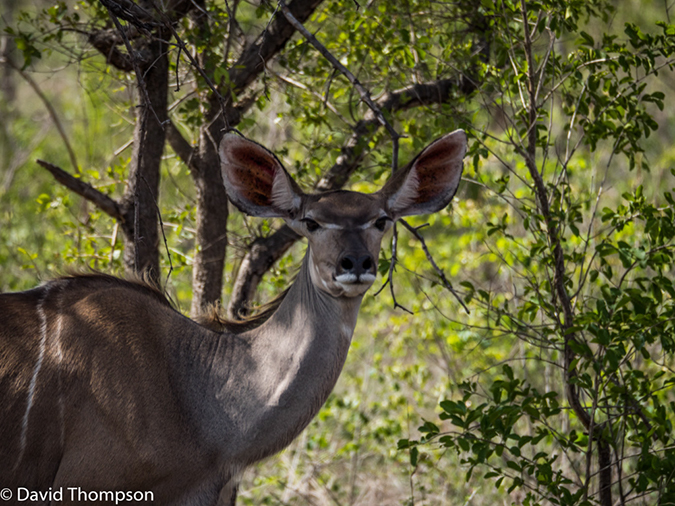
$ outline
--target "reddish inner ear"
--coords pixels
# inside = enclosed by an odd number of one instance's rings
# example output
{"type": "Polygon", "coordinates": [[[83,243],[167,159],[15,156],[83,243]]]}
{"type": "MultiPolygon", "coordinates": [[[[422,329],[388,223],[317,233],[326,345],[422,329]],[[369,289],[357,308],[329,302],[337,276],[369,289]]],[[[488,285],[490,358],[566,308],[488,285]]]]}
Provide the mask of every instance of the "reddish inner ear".
{"type": "Polygon", "coordinates": [[[415,163],[415,167],[418,173],[419,184],[417,188],[417,194],[415,200],[418,202],[426,202],[435,198],[442,189],[446,188],[454,176],[453,171],[447,170],[448,160],[448,146],[442,142],[438,142],[427,149],[415,163]]]}
{"type": "Polygon", "coordinates": [[[446,198],[448,192],[456,188],[462,169],[461,159],[464,153],[464,143],[454,135],[450,134],[436,141],[426,148],[414,162],[414,166],[417,174],[418,183],[415,202],[420,204],[446,198]]]}
{"type": "Polygon", "coordinates": [[[238,190],[242,196],[254,204],[260,206],[268,206],[272,204],[271,199],[273,183],[275,178],[277,161],[273,157],[261,152],[256,152],[246,147],[240,147],[232,149],[232,158],[237,160],[237,164],[231,172],[232,178],[232,183],[236,185],[238,190]]]}

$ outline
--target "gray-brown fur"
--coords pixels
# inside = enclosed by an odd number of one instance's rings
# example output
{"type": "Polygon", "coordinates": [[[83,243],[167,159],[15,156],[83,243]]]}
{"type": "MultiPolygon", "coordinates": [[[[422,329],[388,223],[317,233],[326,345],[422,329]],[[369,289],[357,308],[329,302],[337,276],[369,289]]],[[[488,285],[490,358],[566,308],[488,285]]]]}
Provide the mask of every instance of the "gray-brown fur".
{"type": "MultiPolygon", "coordinates": [[[[250,375],[264,363],[268,372],[281,362],[294,368],[293,350],[273,351],[279,326],[291,328],[294,324],[285,319],[298,310],[296,304],[278,308],[276,322],[266,326],[257,337],[213,332],[180,315],[152,289],[106,276],[58,279],[28,293],[0,295],[2,358],[0,392],[4,408],[0,416],[3,438],[0,448],[0,481],[4,486],[36,489],[78,486],[84,489],[111,490],[154,490],[157,503],[187,502],[183,492],[193,490],[211,505],[224,485],[238,470],[283,448],[303,429],[323,403],[336,380],[347,352],[349,336],[340,336],[341,345],[333,350],[330,343],[322,343],[320,351],[309,351],[321,364],[323,388],[302,390],[278,400],[280,407],[257,413],[253,408],[244,417],[241,396],[257,406],[264,406],[267,394],[271,395],[277,382],[256,383],[250,375]],[[43,335],[47,337],[29,414],[23,453],[20,447],[23,420],[43,335]],[[45,330],[35,318],[39,302],[47,324],[45,330]],[[246,427],[249,417],[259,417],[259,427],[246,427]],[[304,407],[288,415],[288,409],[298,403],[304,407]],[[174,476],[169,482],[156,486],[166,475],[174,476]],[[216,382],[206,372],[216,372],[221,382],[216,382]],[[63,358],[57,358],[59,345],[63,358]]],[[[303,320],[299,335],[317,329],[303,320]]],[[[310,303],[316,295],[300,296],[301,304],[310,303]]],[[[308,290],[296,282],[295,290],[305,294],[308,290]]],[[[268,377],[285,378],[283,369],[268,377]]],[[[257,370],[256,377],[266,376],[257,370]]]]}

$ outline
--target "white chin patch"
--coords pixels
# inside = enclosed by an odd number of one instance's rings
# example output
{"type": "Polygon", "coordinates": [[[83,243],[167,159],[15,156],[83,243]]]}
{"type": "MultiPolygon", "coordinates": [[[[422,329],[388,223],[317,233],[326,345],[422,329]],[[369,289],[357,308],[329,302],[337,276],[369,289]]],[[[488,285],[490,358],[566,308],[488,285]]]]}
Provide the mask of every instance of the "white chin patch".
{"type": "Polygon", "coordinates": [[[376,279],[375,275],[369,273],[358,276],[350,273],[348,274],[342,274],[335,277],[336,286],[339,286],[345,296],[351,297],[361,295],[369,288],[376,279]]]}
{"type": "Polygon", "coordinates": [[[336,276],[335,279],[339,284],[371,284],[375,281],[376,277],[374,274],[368,273],[363,274],[357,277],[357,275],[351,273],[347,273],[336,276]]]}
{"type": "Polygon", "coordinates": [[[373,274],[367,273],[362,275],[361,274],[360,279],[359,279],[361,283],[373,283],[377,277],[373,274]]]}
{"type": "Polygon", "coordinates": [[[357,281],[357,277],[355,274],[347,273],[345,274],[341,274],[335,277],[335,280],[341,284],[347,284],[356,283],[357,281]]]}

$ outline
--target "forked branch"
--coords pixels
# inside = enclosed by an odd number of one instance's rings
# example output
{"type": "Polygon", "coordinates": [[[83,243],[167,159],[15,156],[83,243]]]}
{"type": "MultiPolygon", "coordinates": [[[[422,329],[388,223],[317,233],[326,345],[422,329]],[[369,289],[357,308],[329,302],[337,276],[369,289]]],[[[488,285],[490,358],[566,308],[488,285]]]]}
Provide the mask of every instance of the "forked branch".
{"type": "MultiPolygon", "coordinates": [[[[228,76],[218,80],[212,70],[203,64],[209,59],[209,52],[205,51],[198,57],[189,51],[188,45],[181,40],[173,27],[165,27],[175,40],[181,57],[187,59],[194,73],[207,83],[209,92],[205,105],[204,120],[199,132],[198,145],[193,145],[170,122],[166,129],[166,137],[173,150],[189,168],[197,190],[197,227],[195,239],[197,251],[193,262],[193,295],[191,311],[193,315],[203,312],[208,306],[220,302],[227,233],[227,221],[223,211],[227,209],[227,199],[221,180],[217,148],[226,129],[236,127],[244,115],[256,102],[259,91],[253,85],[265,70],[265,65],[279,53],[296,32],[283,16],[275,16],[259,35],[244,49],[228,70],[228,76]]],[[[297,20],[306,20],[314,11],[322,0],[295,0],[288,5],[297,20]]],[[[199,5],[204,2],[187,2],[199,10],[204,36],[208,36],[208,17],[199,5]]],[[[227,8],[231,28],[236,26],[235,14],[236,4],[227,8]]],[[[230,43],[226,42],[225,54],[229,53],[230,43]]]]}
{"type": "Polygon", "coordinates": [[[391,247],[392,253],[388,270],[387,278],[378,291],[373,294],[376,296],[382,292],[387,285],[389,286],[392,299],[394,305],[394,309],[399,308],[411,315],[415,314],[398,302],[395,294],[394,283],[394,273],[396,265],[398,261],[397,249],[398,245],[398,236],[397,223],[393,225],[391,247]]]}
{"type": "Polygon", "coordinates": [[[403,219],[399,221],[420,243],[427,259],[434,269],[439,277],[444,287],[453,294],[460,304],[463,307],[467,314],[470,314],[470,311],[460,296],[454,289],[441,268],[437,265],[426,244],[424,237],[420,234],[419,230],[426,225],[423,225],[419,227],[414,227],[404,220],[403,219]]]}
{"type": "Polygon", "coordinates": [[[375,115],[380,124],[386,128],[392,140],[393,145],[392,166],[392,171],[396,171],[398,166],[398,143],[400,135],[386,119],[380,109],[371,98],[369,93],[352,73],[333,56],[324,45],[295,18],[290,11],[283,0],[279,0],[278,4],[280,9],[290,24],[308,40],[328,61],[350,81],[361,97],[375,115]]]}

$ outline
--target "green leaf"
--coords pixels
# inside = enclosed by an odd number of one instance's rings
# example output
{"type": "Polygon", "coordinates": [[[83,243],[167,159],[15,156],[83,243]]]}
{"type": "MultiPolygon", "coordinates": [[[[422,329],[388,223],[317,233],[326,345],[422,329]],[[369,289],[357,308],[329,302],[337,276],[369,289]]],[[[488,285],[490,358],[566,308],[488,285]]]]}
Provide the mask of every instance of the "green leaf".
{"type": "Polygon", "coordinates": [[[412,447],[410,451],[410,465],[413,467],[417,467],[419,454],[419,451],[417,447],[412,447]]]}

